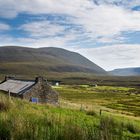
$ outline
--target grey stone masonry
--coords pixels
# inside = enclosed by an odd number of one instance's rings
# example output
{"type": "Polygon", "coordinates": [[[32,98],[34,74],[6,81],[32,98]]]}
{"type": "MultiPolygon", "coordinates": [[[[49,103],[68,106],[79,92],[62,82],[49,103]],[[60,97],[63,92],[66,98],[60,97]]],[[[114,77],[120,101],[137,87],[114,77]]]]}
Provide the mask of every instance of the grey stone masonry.
{"type": "Polygon", "coordinates": [[[13,89],[10,91],[21,91],[19,92],[11,92],[11,96],[17,97],[28,100],[29,101],[31,101],[32,98],[34,98],[38,99],[38,102],[43,103],[59,104],[58,103],[58,98],[59,94],[54,90],[52,88],[47,81],[48,80],[46,80],[42,77],[37,77],[34,81],[26,80],[21,80],[8,77],[5,78],[5,79],[0,85],[1,86],[3,91],[8,92],[9,92],[8,87],[6,86],[10,85],[12,87],[18,88],[15,90],[13,89]],[[19,89],[18,89],[19,86],[21,88],[19,89]],[[25,86],[25,82],[27,83],[25,86]],[[11,81],[12,78],[12,83],[11,81]],[[22,86],[23,84],[23,88],[22,86]],[[22,90],[23,89],[25,90],[22,90]]]}
{"type": "Polygon", "coordinates": [[[34,97],[39,99],[39,102],[43,103],[48,102],[46,103],[51,103],[55,104],[58,103],[58,93],[52,89],[52,87],[48,84],[46,80],[45,81],[42,77],[38,77],[37,79],[36,77],[36,83],[33,87],[23,94],[23,98],[29,100],[30,100],[31,97],[34,97]]]}

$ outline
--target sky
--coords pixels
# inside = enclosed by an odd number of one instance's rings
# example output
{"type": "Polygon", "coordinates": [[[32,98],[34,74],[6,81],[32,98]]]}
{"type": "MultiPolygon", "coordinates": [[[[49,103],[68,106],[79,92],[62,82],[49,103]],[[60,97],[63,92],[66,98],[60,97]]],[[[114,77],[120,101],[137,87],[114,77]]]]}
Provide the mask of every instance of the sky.
{"type": "Polygon", "coordinates": [[[119,68],[136,67],[140,67],[140,11],[140,0],[69,0],[71,1],[65,0],[0,0],[0,46],[11,45],[31,47],[35,48],[44,47],[58,47],[66,49],[73,51],[78,52],[86,57],[106,70],[111,70],[119,68]]]}

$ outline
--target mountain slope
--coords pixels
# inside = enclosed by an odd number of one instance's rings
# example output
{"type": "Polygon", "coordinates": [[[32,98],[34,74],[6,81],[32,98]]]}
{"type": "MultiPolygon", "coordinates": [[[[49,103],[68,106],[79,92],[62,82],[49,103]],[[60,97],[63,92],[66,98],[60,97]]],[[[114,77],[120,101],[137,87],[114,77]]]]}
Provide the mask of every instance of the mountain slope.
{"type": "Polygon", "coordinates": [[[126,68],[120,69],[116,69],[112,71],[110,71],[110,75],[111,74],[119,76],[135,76],[140,75],[140,67],[136,67],[138,68],[126,68]]]}
{"type": "Polygon", "coordinates": [[[6,74],[44,74],[48,72],[81,72],[99,74],[106,74],[105,70],[104,70],[81,55],[77,53],[58,48],[52,48],[54,47],[46,48],[38,48],[40,49],[22,47],[12,46],[9,46],[5,47],[0,47],[0,66],[1,64],[0,71],[1,73],[6,74]]]}

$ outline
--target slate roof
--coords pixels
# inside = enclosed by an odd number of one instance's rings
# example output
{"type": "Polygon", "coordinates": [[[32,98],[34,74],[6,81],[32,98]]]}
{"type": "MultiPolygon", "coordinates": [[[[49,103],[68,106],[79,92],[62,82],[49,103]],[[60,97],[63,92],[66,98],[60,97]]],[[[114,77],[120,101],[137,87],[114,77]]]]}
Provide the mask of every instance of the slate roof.
{"type": "Polygon", "coordinates": [[[11,79],[8,80],[0,84],[0,90],[8,92],[9,90],[12,94],[13,93],[19,94],[24,92],[32,87],[35,83],[35,81],[26,81],[11,79]]]}

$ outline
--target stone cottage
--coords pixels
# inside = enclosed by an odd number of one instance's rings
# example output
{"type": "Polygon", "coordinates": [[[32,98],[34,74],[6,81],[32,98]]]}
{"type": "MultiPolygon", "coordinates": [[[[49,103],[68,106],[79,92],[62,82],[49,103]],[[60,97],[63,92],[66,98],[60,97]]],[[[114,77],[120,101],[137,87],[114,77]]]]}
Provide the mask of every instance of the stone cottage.
{"type": "Polygon", "coordinates": [[[6,93],[10,96],[19,97],[17,98],[25,99],[32,102],[48,103],[57,104],[58,102],[58,93],[52,89],[50,85],[48,84],[47,80],[46,80],[42,77],[38,77],[34,80],[27,80],[17,79],[10,77],[5,77],[5,79],[0,85],[0,90],[6,93]]]}

